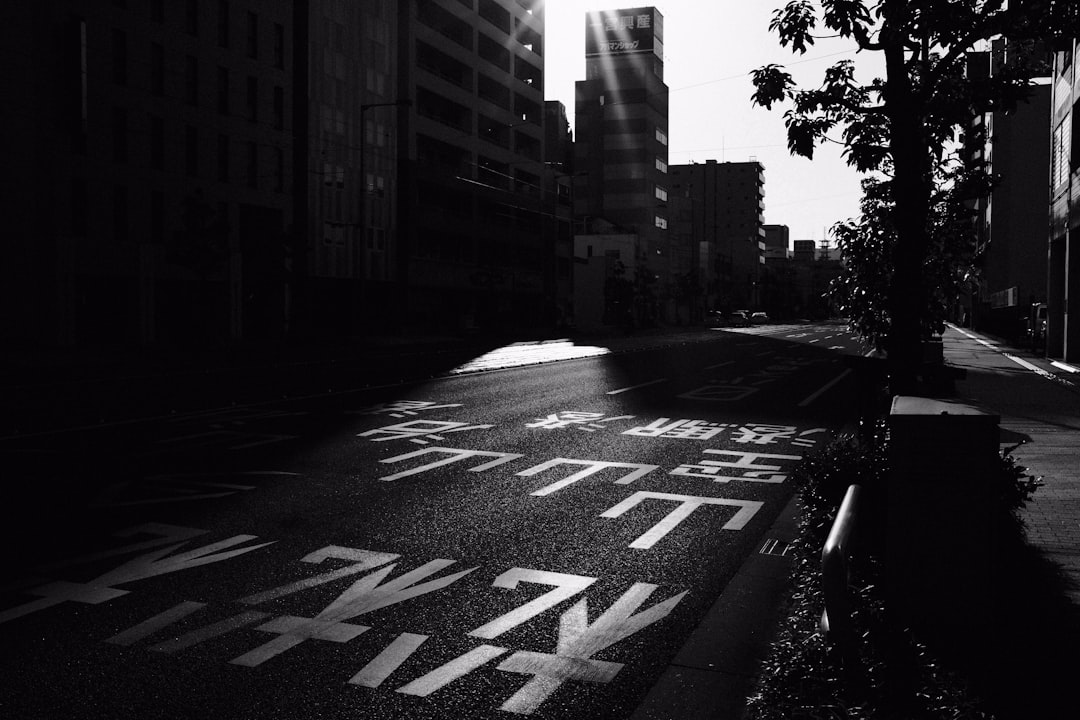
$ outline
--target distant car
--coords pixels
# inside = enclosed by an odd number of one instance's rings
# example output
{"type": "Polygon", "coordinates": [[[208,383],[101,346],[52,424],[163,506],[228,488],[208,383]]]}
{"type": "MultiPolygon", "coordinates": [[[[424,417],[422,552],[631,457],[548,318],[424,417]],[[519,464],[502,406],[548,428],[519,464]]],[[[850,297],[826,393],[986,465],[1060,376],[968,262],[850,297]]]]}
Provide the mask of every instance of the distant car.
{"type": "Polygon", "coordinates": [[[726,327],[730,325],[729,319],[720,311],[713,310],[707,313],[705,321],[707,327],[717,328],[722,327],[726,327]]]}
{"type": "Polygon", "coordinates": [[[750,318],[748,311],[739,310],[728,313],[727,318],[730,325],[736,327],[748,327],[752,324],[750,318]]]}
{"type": "Polygon", "coordinates": [[[749,319],[751,324],[766,324],[770,322],[768,315],[762,311],[756,311],[751,314],[749,319]]]}
{"type": "Polygon", "coordinates": [[[1029,313],[1026,330],[1027,338],[1033,351],[1038,351],[1045,347],[1048,311],[1046,303],[1036,303],[1031,306],[1029,313]]]}

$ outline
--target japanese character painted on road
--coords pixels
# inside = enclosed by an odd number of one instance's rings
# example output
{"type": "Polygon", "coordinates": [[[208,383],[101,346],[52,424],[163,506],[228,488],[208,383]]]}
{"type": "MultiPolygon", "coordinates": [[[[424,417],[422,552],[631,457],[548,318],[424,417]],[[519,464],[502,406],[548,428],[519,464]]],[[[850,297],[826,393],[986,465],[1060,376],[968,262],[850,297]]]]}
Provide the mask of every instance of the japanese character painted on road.
{"type": "Polygon", "coordinates": [[[732,402],[741,400],[757,392],[760,388],[734,383],[725,384],[710,384],[676,396],[683,399],[720,402],[732,402]]]}
{"type": "Polygon", "coordinates": [[[565,428],[578,425],[578,429],[587,432],[594,432],[598,429],[604,429],[604,424],[616,421],[634,419],[633,415],[614,416],[606,419],[603,413],[572,411],[564,411],[550,414],[543,418],[537,418],[535,422],[526,424],[527,428],[539,428],[548,430],[565,428]]]}
{"type": "Polygon", "coordinates": [[[408,439],[415,444],[427,444],[431,441],[444,441],[443,437],[437,433],[444,433],[461,432],[470,430],[489,429],[493,425],[470,425],[460,422],[413,420],[359,433],[357,437],[368,437],[376,442],[399,439],[408,439]]]}
{"type": "Polygon", "coordinates": [[[733,425],[726,423],[715,423],[706,421],[682,419],[670,422],[669,418],[661,418],[647,425],[633,428],[621,434],[642,437],[657,437],[700,440],[709,440],[733,425]]]}
{"type": "Polygon", "coordinates": [[[370,415],[387,414],[396,417],[415,416],[420,412],[443,408],[462,407],[462,404],[437,404],[431,401],[400,400],[387,403],[383,403],[367,407],[356,412],[356,414],[366,414],[370,415]]]}
{"type": "Polygon", "coordinates": [[[787,474],[778,472],[782,469],[781,465],[757,463],[760,459],[799,461],[803,456],[746,452],[712,449],[707,449],[703,452],[713,455],[734,456],[736,460],[703,460],[698,464],[682,464],[668,474],[678,476],[704,478],[726,483],[733,479],[755,482],[772,483],[783,483],[787,478],[787,474]]]}

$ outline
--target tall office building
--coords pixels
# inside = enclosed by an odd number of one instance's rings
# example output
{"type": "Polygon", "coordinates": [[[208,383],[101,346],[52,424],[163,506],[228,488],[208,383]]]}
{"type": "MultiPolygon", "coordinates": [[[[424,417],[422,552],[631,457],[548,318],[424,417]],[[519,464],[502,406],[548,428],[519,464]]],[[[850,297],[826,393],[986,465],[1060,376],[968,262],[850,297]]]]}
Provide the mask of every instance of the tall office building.
{"type": "MultiPolygon", "coordinates": [[[[986,171],[1000,179],[989,194],[975,201],[977,238],[976,261],[981,269],[971,303],[969,319],[973,326],[1022,343],[1030,304],[1046,302],[1049,193],[1050,138],[1046,128],[1050,110],[1050,85],[1042,84],[1031,87],[1028,99],[1008,112],[998,111],[979,114],[974,117],[967,138],[966,152],[986,163],[986,171]]],[[[1010,49],[1006,41],[996,41],[989,52],[968,53],[967,70],[970,76],[984,78],[1000,73],[1010,49]]]]}
{"type": "Polygon", "coordinates": [[[1080,250],[1076,247],[1080,228],[1080,216],[1075,209],[1080,206],[1080,93],[1077,88],[1078,68],[1077,53],[1080,48],[1075,40],[1055,53],[1051,82],[1050,219],[1047,302],[1049,313],[1046,344],[1046,355],[1072,362],[1080,361],[1080,270],[1080,250]]]}
{"type": "Polygon", "coordinates": [[[747,309],[760,305],[760,271],[765,255],[764,194],[764,167],[757,161],[719,163],[713,159],[701,164],[674,165],[670,167],[671,184],[674,192],[691,200],[691,221],[708,300],[711,308],[724,310],[747,309]]]}
{"type": "Polygon", "coordinates": [[[542,0],[405,0],[398,4],[398,54],[397,99],[409,99],[412,105],[399,109],[398,279],[401,292],[397,306],[407,327],[520,327],[544,324],[552,319],[554,302],[546,293],[545,273],[551,272],[552,232],[545,218],[543,103],[544,14],[542,0]]]}
{"type": "Polygon", "coordinates": [[[321,334],[381,332],[391,316],[387,307],[394,302],[397,275],[398,117],[408,99],[398,97],[397,74],[398,13],[391,0],[367,0],[357,3],[334,0],[307,0],[297,28],[310,40],[310,50],[296,76],[298,94],[308,101],[298,108],[298,142],[304,143],[299,160],[307,172],[296,180],[304,200],[297,208],[297,224],[303,228],[304,247],[294,252],[298,290],[296,295],[297,313],[303,330],[321,334]]]}
{"type": "Polygon", "coordinates": [[[678,267],[673,258],[669,229],[668,190],[668,89],[663,80],[663,16],[654,6],[586,13],[586,79],[575,83],[575,170],[580,174],[575,183],[575,215],[586,219],[586,232],[616,231],[635,234],[638,239],[632,264],[637,274],[636,320],[641,323],[673,318],[674,298],[678,267]]]}
{"type": "Polygon", "coordinates": [[[3,321],[7,342],[56,346],[179,343],[199,345],[281,337],[286,332],[290,289],[286,266],[293,209],[293,3],[283,0],[92,2],[59,1],[6,4],[0,78],[8,104],[4,112],[5,151],[2,192],[6,206],[3,321]]]}

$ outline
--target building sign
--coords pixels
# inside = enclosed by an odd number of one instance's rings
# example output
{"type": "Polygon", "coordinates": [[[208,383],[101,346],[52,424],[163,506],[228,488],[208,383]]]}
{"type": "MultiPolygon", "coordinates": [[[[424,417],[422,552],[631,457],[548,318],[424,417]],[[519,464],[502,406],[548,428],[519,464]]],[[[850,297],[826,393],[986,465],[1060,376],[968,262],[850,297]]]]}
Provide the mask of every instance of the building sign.
{"type": "Polygon", "coordinates": [[[995,292],[991,294],[991,307],[994,309],[1010,307],[1015,307],[1018,303],[1018,287],[1014,286],[1004,290],[995,292]]]}
{"type": "Polygon", "coordinates": [[[643,7],[616,10],[589,12],[586,18],[586,56],[625,54],[653,52],[662,58],[662,15],[653,7],[643,7]]]}

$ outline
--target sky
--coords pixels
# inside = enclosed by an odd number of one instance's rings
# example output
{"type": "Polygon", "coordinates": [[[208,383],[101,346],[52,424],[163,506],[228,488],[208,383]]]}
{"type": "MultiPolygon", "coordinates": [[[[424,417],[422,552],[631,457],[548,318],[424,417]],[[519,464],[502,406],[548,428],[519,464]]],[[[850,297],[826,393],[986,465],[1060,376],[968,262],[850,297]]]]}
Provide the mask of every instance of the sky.
{"type": "MultiPolygon", "coordinates": [[[[736,162],[758,160],[765,168],[765,222],[789,226],[791,240],[832,238],[830,228],[835,222],[857,216],[861,176],[845,164],[839,144],[819,147],[812,161],[788,154],[782,106],[767,110],[752,105],[750,71],[768,63],[784,64],[800,87],[819,87],[825,70],[840,59],[856,60],[856,78],[863,82],[882,74],[882,62],[872,54],[855,52],[854,42],[841,39],[820,39],[803,56],[781,47],[777,36],[768,30],[773,10],[784,5],[784,0],[656,0],[652,4],[664,17],[664,79],[669,88],[669,164],[684,164],[709,160],[736,162]]],[[[573,130],[574,82],[584,79],[585,15],[587,11],[647,6],[648,1],[545,0],[545,98],[565,103],[573,130]]]]}

